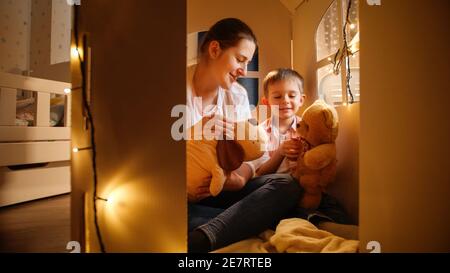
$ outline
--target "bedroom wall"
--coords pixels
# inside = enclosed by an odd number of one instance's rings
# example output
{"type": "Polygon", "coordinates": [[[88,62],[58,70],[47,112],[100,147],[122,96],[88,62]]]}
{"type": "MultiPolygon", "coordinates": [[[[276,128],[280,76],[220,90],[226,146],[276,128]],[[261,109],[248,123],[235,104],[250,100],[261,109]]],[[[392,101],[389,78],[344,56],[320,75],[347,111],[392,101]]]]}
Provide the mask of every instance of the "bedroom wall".
{"type": "Polygon", "coordinates": [[[448,105],[450,99],[448,74],[450,70],[450,31],[448,27],[450,23],[450,2],[437,0],[425,2],[416,0],[399,0],[395,1],[383,1],[380,7],[361,5],[360,11],[361,47],[361,88],[360,213],[360,239],[363,247],[369,241],[375,240],[380,242],[382,252],[450,252],[450,205],[449,201],[450,187],[448,156],[450,152],[450,124],[448,120],[450,113],[448,105]]]}
{"type": "Polygon", "coordinates": [[[29,40],[31,20],[30,16],[31,12],[31,0],[7,0],[9,1],[3,0],[0,3],[0,9],[2,13],[0,17],[0,26],[1,30],[0,35],[0,71],[9,73],[22,74],[22,71],[29,69],[29,40]]]}
{"type": "MultiPolygon", "coordinates": [[[[336,180],[328,188],[329,193],[337,198],[349,214],[352,223],[357,224],[359,220],[358,209],[359,173],[359,134],[360,104],[356,103],[349,106],[340,106],[336,107],[339,117],[339,133],[336,141],[338,153],[337,156],[338,164],[338,168],[336,180]]],[[[314,102],[318,98],[317,87],[317,68],[315,41],[314,37],[318,26],[323,15],[333,0],[316,0],[303,2],[296,11],[293,18],[293,52],[294,68],[305,78],[305,94],[308,96],[304,105],[300,110],[299,114],[303,113],[304,109],[314,102]]]]}
{"type": "Polygon", "coordinates": [[[29,51],[31,76],[59,81],[70,82],[70,66],[69,62],[70,54],[69,48],[70,44],[70,20],[71,18],[70,7],[65,0],[40,0],[31,2],[32,13],[31,14],[31,30],[29,40],[30,47],[29,51]]]}
{"type": "Polygon", "coordinates": [[[70,42],[70,23],[71,18],[70,9],[65,0],[41,0],[37,1],[25,0],[4,0],[0,2],[0,9],[2,12],[0,19],[0,71],[10,73],[31,75],[35,77],[61,81],[70,82],[70,67],[69,60],[70,56],[69,52],[70,42]]]}
{"type": "MultiPolygon", "coordinates": [[[[263,96],[262,81],[267,73],[272,70],[281,67],[291,67],[291,56],[290,52],[291,42],[291,33],[290,12],[277,0],[216,0],[212,1],[208,0],[187,0],[187,18],[188,22],[187,29],[188,33],[208,30],[214,23],[221,19],[228,17],[235,17],[241,19],[251,27],[257,38],[259,49],[259,81],[259,102],[263,96]]],[[[251,76],[253,72],[251,72],[247,75],[251,76]]]]}
{"type": "MultiPolygon", "coordinates": [[[[88,33],[92,54],[92,87],[91,100],[96,132],[98,175],[98,196],[109,198],[108,202],[98,201],[98,219],[107,252],[186,252],[187,218],[185,176],[185,142],[175,142],[171,136],[171,125],[177,119],[170,116],[172,107],[178,104],[185,104],[186,17],[186,6],[180,0],[162,1],[111,1],[91,0],[82,2],[80,9],[79,33],[88,33]],[[171,22],[163,27],[161,22],[171,22]]],[[[99,252],[99,247],[93,222],[93,183],[90,151],[83,151],[72,155],[72,239],[82,242],[85,237],[84,249],[89,252],[99,252]],[[86,192],[87,202],[82,201],[86,192]]],[[[73,101],[72,108],[72,146],[89,147],[89,131],[84,131],[80,89],[72,92],[73,101]]],[[[72,59],[73,86],[80,86],[78,61],[72,59]]]]}

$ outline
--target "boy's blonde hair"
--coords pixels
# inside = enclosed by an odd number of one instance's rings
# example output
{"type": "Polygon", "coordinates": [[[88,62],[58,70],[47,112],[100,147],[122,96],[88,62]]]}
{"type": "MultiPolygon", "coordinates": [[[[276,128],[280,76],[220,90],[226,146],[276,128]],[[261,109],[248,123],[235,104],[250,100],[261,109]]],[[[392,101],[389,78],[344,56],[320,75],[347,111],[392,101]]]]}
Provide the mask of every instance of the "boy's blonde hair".
{"type": "Polygon", "coordinates": [[[286,68],[279,68],[268,73],[263,82],[263,88],[265,97],[268,98],[268,89],[270,85],[280,81],[288,80],[292,80],[296,82],[298,84],[299,90],[301,95],[303,95],[303,87],[304,79],[299,73],[292,69],[286,68]]]}

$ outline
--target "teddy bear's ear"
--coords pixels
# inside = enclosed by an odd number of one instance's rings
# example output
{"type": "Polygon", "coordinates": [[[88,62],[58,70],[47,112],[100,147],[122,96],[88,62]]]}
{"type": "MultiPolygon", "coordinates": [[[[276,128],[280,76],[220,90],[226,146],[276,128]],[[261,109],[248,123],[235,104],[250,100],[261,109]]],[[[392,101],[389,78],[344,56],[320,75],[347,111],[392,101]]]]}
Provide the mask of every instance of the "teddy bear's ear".
{"type": "Polygon", "coordinates": [[[325,120],[326,126],[331,129],[336,128],[338,125],[338,116],[336,111],[333,107],[329,106],[325,108],[323,112],[325,120]]]}
{"type": "Polygon", "coordinates": [[[330,107],[328,107],[322,111],[322,112],[324,116],[325,124],[328,129],[330,129],[330,140],[333,141],[336,139],[338,131],[338,118],[337,113],[334,108],[330,107]]]}
{"type": "Polygon", "coordinates": [[[333,125],[333,117],[331,113],[332,112],[327,109],[326,109],[323,111],[322,112],[326,127],[330,129],[332,129],[333,125]]]}

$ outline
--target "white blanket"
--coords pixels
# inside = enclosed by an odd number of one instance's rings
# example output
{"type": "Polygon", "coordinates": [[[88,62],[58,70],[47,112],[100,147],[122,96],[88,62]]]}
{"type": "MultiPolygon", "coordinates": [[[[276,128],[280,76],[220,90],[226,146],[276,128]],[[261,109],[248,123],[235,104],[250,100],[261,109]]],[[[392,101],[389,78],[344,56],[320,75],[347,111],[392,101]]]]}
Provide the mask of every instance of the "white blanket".
{"type": "Polygon", "coordinates": [[[345,253],[351,253],[358,252],[359,241],[355,240],[348,240],[333,234],[327,231],[319,229],[308,221],[298,218],[289,218],[281,221],[275,231],[268,230],[255,237],[238,242],[217,250],[213,253],[302,253],[311,252],[316,253],[325,252],[330,253],[334,252],[345,253]]]}

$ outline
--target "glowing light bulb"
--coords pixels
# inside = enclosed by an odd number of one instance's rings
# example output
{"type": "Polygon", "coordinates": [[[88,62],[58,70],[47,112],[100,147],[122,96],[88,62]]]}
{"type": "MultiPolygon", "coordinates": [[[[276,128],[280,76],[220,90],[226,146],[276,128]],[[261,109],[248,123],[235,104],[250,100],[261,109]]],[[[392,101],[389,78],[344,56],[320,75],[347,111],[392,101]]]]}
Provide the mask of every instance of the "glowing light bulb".
{"type": "Polygon", "coordinates": [[[90,147],[83,147],[81,148],[75,147],[71,150],[75,153],[76,153],[83,150],[89,150],[92,148],[90,147]]]}
{"type": "Polygon", "coordinates": [[[98,197],[98,196],[94,199],[104,201],[105,202],[109,202],[109,199],[107,199],[100,197],[98,197]]]}
{"type": "Polygon", "coordinates": [[[64,92],[67,94],[71,93],[71,89],[70,88],[66,88],[65,87],[64,92]]]}
{"type": "Polygon", "coordinates": [[[78,58],[79,54],[79,53],[76,47],[72,47],[71,50],[71,56],[74,58],[78,58]]]}
{"type": "Polygon", "coordinates": [[[114,195],[110,195],[109,197],[108,195],[107,202],[109,204],[113,204],[115,200],[114,195]]]}
{"type": "Polygon", "coordinates": [[[356,27],[356,25],[352,23],[351,25],[350,23],[350,29],[355,29],[356,27]]]}
{"type": "Polygon", "coordinates": [[[344,101],[343,106],[347,106],[347,103],[345,102],[344,101]]]}
{"type": "Polygon", "coordinates": [[[332,60],[331,57],[328,57],[328,61],[331,61],[332,60]]]}

